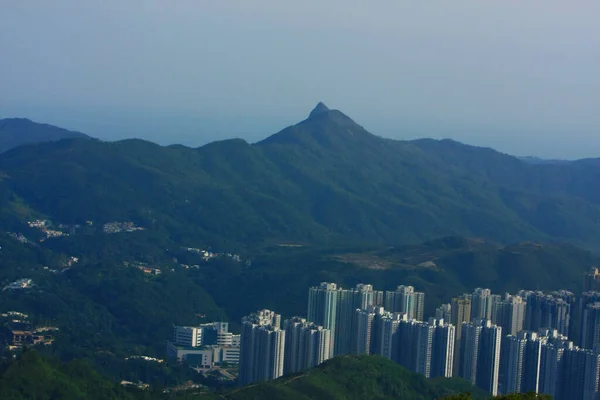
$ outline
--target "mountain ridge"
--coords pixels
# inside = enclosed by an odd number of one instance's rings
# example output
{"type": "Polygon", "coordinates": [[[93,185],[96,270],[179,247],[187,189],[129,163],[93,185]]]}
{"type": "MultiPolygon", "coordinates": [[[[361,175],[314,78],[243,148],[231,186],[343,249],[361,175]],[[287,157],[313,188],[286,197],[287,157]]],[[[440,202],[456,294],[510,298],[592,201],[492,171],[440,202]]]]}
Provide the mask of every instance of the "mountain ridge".
{"type": "Polygon", "coordinates": [[[40,143],[59,140],[76,138],[83,139],[92,139],[89,136],[79,132],[71,131],[51,125],[42,123],[38,123],[26,118],[7,118],[5,119],[0,119],[0,153],[4,152],[23,145],[40,143]]]}
{"type": "Polygon", "coordinates": [[[596,184],[600,179],[600,165],[592,160],[566,164],[532,165],[491,149],[474,147],[451,141],[398,141],[374,136],[341,112],[318,106],[319,112],[255,144],[236,139],[211,143],[195,149],[179,146],[164,147],[141,140],[110,142],[72,140],[20,147],[0,155],[0,193],[4,192],[5,215],[13,215],[16,204],[25,203],[32,209],[53,219],[66,222],[93,220],[134,220],[143,225],[156,224],[171,235],[230,240],[245,246],[276,241],[318,241],[371,242],[394,245],[417,242],[442,236],[478,236],[506,242],[525,240],[563,240],[592,249],[600,245],[597,233],[600,228],[600,193],[596,184]]]}

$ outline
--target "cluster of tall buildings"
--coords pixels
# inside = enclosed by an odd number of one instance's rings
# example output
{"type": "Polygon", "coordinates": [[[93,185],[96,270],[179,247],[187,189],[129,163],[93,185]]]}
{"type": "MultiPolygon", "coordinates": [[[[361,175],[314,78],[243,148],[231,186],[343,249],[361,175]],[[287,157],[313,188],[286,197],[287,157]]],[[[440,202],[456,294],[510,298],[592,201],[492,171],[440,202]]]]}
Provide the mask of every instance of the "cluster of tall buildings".
{"type": "Polygon", "coordinates": [[[317,286],[309,288],[307,318],[295,317],[281,322],[281,316],[271,311],[262,310],[243,319],[240,364],[240,384],[276,378],[286,373],[295,373],[319,364],[336,355],[378,354],[427,377],[461,377],[493,395],[528,392],[548,394],[559,400],[600,398],[600,274],[597,270],[586,278],[585,288],[589,289],[576,299],[572,292],[561,290],[548,293],[525,290],[512,294],[497,295],[485,288],[480,288],[452,299],[450,303],[441,305],[430,319],[424,319],[424,293],[415,291],[414,287],[402,285],[391,291],[375,290],[372,285],[360,284],[353,288],[342,288],[334,283],[324,282],[317,286]]]}
{"type": "Polygon", "coordinates": [[[322,283],[318,286],[310,288],[307,314],[307,318],[295,317],[286,320],[282,323],[280,315],[268,310],[261,310],[242,319],[242,330],[239,381],[241,385],[259,381],[273,379],[285,374],[298,372],[320,364],[336,355],[355,354],[385,354],[392,359],[394,344],[399,338],[394,335],[401,320],[408,315],[422,318],[424,311],[424,294],[417,292],[410,286],[400,286],[394,291],[383,292],[373,289],[372,285],[360,284],[351,289],[340,288],[334,283],[322,283]],[[384,311],[383,305],[389,308],[390,312],[384,311]]]}
{"type": "Polygon", "coordinates": [[[436,318],[450,318],[450,322],[457,327],[454,366],[459,375],[493,394],[506,394],[520,392],[534,392],[548,394],[559,400],[596,398],[600,392],[598,378],[600,374],[599,360],[600,344],[600,292],[592,291],[583,292],[578,300],[572,292],[561,290],[549,293],[523,290],[514,295],[507,294],[503,296],[492,294],[489,289],[478,288],[472,293],[464,294],[441,306],[436,311],[436,318]],[[495,335],[499,340],[493,350],[489,345],[498,339],[483,339],[481,335],[487,331],[487,335],[495,335]]]}
{"type": "Polygon", "coordinates": [[[285,374],[296,373],[320,364],[331,357],[331,331],[323,327],[299,317],[295,317],[284,321],[283,328],[281,324],[281,316],[270,310],[261,310],[242,319],[241,350],[238,381],[242,386],[255,382],[275,379],[285,374]]]}
{"type": "Polygon", "coordinates": [[[240,366],[238,381],[243,385],[258,381],[262,381],[275,379],[283,375],[284,367],[285,331],[281,330],[281,316],[269,310],[261,310],[242,319],[240,366]]]}
{"type": "Polygon", "coordinates": [[[361,353],[357,346],[362,345],[353,334],[359,322],[372,317],[356,310],[365,311],[372,306],[384,307],[386,311],[393,313],[402,313],[410,319],[422,320],[424,312],[424,292],[415,292],[413,286],[398,286],[396,290],[388,291],[374,290],[372,285],[364,284],[358,284],[355,288],[347,289],[339,287],[334,283],[324,283],[309,289],[308,314],[307,319],[330,330],[332,334],[332,341],[331,345],[332,355],[354,354],[361,353]]]}

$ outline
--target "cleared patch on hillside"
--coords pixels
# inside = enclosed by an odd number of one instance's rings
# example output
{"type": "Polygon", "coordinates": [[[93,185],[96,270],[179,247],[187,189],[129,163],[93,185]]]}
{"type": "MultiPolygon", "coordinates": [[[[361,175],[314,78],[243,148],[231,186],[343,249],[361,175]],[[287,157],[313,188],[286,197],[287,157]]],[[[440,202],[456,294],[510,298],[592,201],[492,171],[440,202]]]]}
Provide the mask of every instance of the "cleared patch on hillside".
{"type": "Polygon", "coordinates": [[[374,270],[404,269],[406,270],[427,269],[440,270],[433,261],[422,262],[418,264],[407,263],[388,257],[383,257],[374,253],[348,253],[331,256],[337,261],[354,265],[363,268],[374,270]]]}

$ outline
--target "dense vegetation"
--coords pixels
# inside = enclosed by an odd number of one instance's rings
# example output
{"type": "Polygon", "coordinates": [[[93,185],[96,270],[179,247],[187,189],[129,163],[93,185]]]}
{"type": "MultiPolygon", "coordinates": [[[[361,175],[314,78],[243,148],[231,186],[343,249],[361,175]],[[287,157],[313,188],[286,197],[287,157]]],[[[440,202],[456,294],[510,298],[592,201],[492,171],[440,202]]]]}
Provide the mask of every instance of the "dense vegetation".
{"type": "Polygon", "coordinates": [[[401,284],[410,284],[426,292],[426,314],[430,315],[439,304],[450,301],[452,297],[479,287],[490,287],[495,293],[514,292],[524,288],[546,290],[568,289],[578,293],[581,289],[583,275],[591,265],[598,264],[598,257],[569,245],[536,244],[528,242],[504,246],[492,242],[452,237],[419,244],[379,250],[371,250],[354,247],[333,249],[274,247],[254,256],[250,267],[232,263],[218,262],[190,272],[190,277],[203,286],[233,321],[237,321],[244,315],[260,307],[272,308],[286,316],[306,314],[308,287],[323,281],[332,281],[347,287],[362,283],[372,283],[377,289],[390,290],[401,284]],[[230,296],[230,288],[235,288],[236,296],[230,296]]]}
{"type": "MultiPolygon", "coordinates": [[[[136,255],[142,245],[150,257],[154,242],[141,233],[137,237],[97,236],[98,249],[73,246],[85,255],[80,262],[70,269],[59,269],[66,255],[50,248],[54,246],[49,240],[43,244],[23,244],[5,235],[0,235],[0,282],[3,286],[19,278],[32,278],[35,284],[32,289],[0,292],[0,312],[17,311],[29,315],[29,324],[17,329],[49,325],[58,327],[53,344],[39,349],[43,354],[55,356],[65,361],[84,358],[90,360],[97,369],[114,379],[137,380],[162,386],[177,384],[189,379],[188,371],[179,366],[129,361],[124,360],[128,356],[141,355],[165,357],[165,341],[171,338],[173,324],[191,324],[226,318],[226,314],[215,304],[211,296],[195,283],[180,269],[171,272],[172,261],[157,262],[156,267],[165,269],[165,273],[158,276],[148,275],[134,267],[126,267],[123,261],[136,255]],[[132,244],[121,255],[117,251],[121,241],[132,244]],[[101,262],[93,255],[104,249],[107,255],[101,262]]],[[[8,324],[0,333],[0,344],[8,344],[11,338],[8,324]]],[[[59,248],[68,247],[59,240],[53,244],[59,248]]]]}
{"type": "MultiPolygon", "coordinates": [[[[0,398],[7,400],[94,399],[152,400],[189,399],[226,399],[235,400],[268,399],[302,400],[315,399],[405,399],[422,400],[446,398],[450,400],[488,399],[489,395],[459,379],[437,379],[429,380],[386,359],[376,356],[338,357],[308,371],[276,380],[218,393],[197,391],[168,392],[152,389],[127,388],[103,378],[85,362],[76,361],[65,364],[43,358],[34,351],[27,350],[16,360],[5,361],[0,364],[0,398]]],[[[512,395],[496,398],[500,400],[512,400],[544,398],[533,395],[512,395]]]]}
{"type": "Polygon", "coordinates": [[[84,357],[97,360],[121,380],[131,377],[118,371],[127,355],[165,356],[165,343],[171,336],[173,324],[192,324],[223,319],[230,321],[234,329],[242,316],[261,308],[271,308],[287,317],[306,314],[308,287],[323,281],[334,281],[347,288],[361,282],[371,283],[378,289],[391,289],[400,284],[410,284],[426,292],[426,313],[452,297],[478,286],[489,287],[498,293],[526,288],[549,290],[564,288],[579,292],[583,273],[599,259],[590,253],[567,245],[524,243],[506,246],[486,241],[451,237],[421,244],[382,249],[365,247],[338,248],[273,246],[254,253],[242,254],[243,260],[235,261],[226,257],[205,261],[197,254],[185,251],[152,232],[135,232],[110,235],[100,233],[48,240],[42,243],[21,243],[9,236],[0,234],[0,284],[5,285],[20,278],[32,278],[37,285],[30,290],[1,292],[2,312],[16,310],[30,315],[34,324],[55,324],[61,329],[54,344],[45,351],[66,360],[84,357]],[[136,262],[143,262],[162,271],[160,275],[147,274],[132,266],[136,262]],[[68,255],[78,256],[80,261],[69,269],[59,269],[68,255]],[[185,268],[182,264],[198,266],[185,268]]]}
{"type": "Polygon", "coordinates": [[[209,397],[214,398],[237,400],[269,399],[294,400],[323,399],[411,399],[416,400],[437,399],[457,393],[470,392],[473,399],[484,399],[489,396],[465,381],[450,379],[441,379],[429,380],[418,374],[411,372],[387,359],[375,356],[367,356],[355,357],[345,356],[332,359],[320,366],[297,375],[286,377],[270,382],[254,385],[209,397]]]}
{"type": "MultiPolygon", "coordinates": [[[[72,398],[91,398],[81,392],[95,385],[107,396],[139,396],[102,382],[89,367],[114,381],[142,381],[159,389],[201,379],[184,366],[124,359],[132,355],[165,356],[165,341],[170,338],[173,324],[190,324],[225,319],[235,328],[241,317],[260,308],[271,308],[287,317],[306,314],[307,287],[329,280],[347,287],[364,281],[384,290],[406,283],[427,292],[426,313],[458,294],[480,286],[500,293],[523,288],[549,290],[563,288],[579,292],[583,272],[600,260],[591,253],[559,242],[563,240],[593,249],[600,244],[600,191],[596,188],[600,173],[599,160],[558,163],[527,163],[489,149],[476,148],[449,141],[392,141],[373,136],[340,112],[320,107],[306,120],[252,146],[241,140],[216,142],[197,149],[175,146],[163,147],[136,139],[112,143],[81,139],[77,134],[24,120],[0,121],[0,152],[26,142],[14,142],[15,137],[49,142],[15,148],[0,154],[0,283],[3,287],[19,278],[32,278],[36,285],[30,289],[0,292],[0,312],[17,311],[30,315],[26,326],[57,325],[54,344],[38,348],[39,354],[68,364],[53,363],[31,353],[2,367],[2,375],[28,386],[18,375],[29,368],[40,384],[27,392],[30,399],[73,393],[72,398]],[[36,218],[85,226],[70,236],[39,241],[44,235],[24,222],[36,218]],[[113,234],[102,233],[102,223],[131,220],[146,230],[113,234]],[[242,261],[223,256],[208,261],[183,246],[240,254],[242,261]],[[61,383],[76,369],[82,371],[70,385],[61,383]],[[159,275],[141,272],[141,263],[161,271],[159,275]],[[51,378],[60,383],[44,392],[44,383],[51,378]],[[92,382],[82,389],[78,378],[92,382]],[[67,268],[70,256],[80,260],[67,268]],[[20,241],[6,232],[22,234],[20,241]]],[[[363,395],[384,398],[400,393],[413,398],[432,398],[467,390],[458,382],[429,382],[404,372],[389,372],[386,360],[339,358],[308,374],[225,394],[231,398],[257,398],[264,394],[302,398],[313,392],[344,397],[343,383],[332,376],[338,368],[348,368],[347,379],[365,368],[363,395]],[[388,383],[382,386],[372,386],[377,377],[388,383]]],[[[0,345],[10,342],[12,324],[5,320],[0,330],[0,345]]],[[[0,398],[10,398],[18,388],[4,379],[0,398]]]]}
{"type": "Polygon", "coordinates": [[[149,399],[192,398],[209,399],[213,398],[240,399],[316,399],[320,398],[337,399],[388,399],[395,398],[432,399],[462,392],[471,392],[476,400],[488,397],[478,389],[463,381],[446,379],[430,380],[411,372],[384,358],[372,356],[335,358],[318,367],[298,375],[287,377],[274,381],[216,394],[201,395],[197,393],[164,393],[158,390],[143,391],[136,389],[128,390],[101,377],[85,362],[76,361],[64,364],[44,359],[34,351],[26,351],[17,360],[3,363],[0,370],[0,397],[7,400],[28,399],[149,399]]]}
{"type": "Polygon", "coordinates": [[[37,212],[59,222],[131,220],[158,231],[179,242],[202,241],[218,247],[234,244],[252,248],[266,244],[287,242],[328,243],[367,242],[396,245],[453,235],[483,237],[504,242],[557,239],[592,248],[600,244],[600,192],[597,185],[600,169],[595,160],[565,163],[535,165],[491,150],[468,146],[452,141],[419,140],[410,142],[389,140],[374,136],[339,111],[322,108],[306,120],[253,145],[240,140],[219,141],[194,150],[180,146],[163,147],[137,139],[112,143],[75,139],[18,148],[0,155],[0,202],[7,215],[26,215],[37,212]]]}
{"type": "Polygon", "coordinates": [[[0,368],[0,397],[4,400],[19,400],[23,399],[32,400],[71,399],[125,400],[138,398],[128,391],[103,378],[84,362],[74,362],[64,365],[50,362],[44,359],[34,351],[25,351],[17,361],[4,363],[0,368]]]}
{"type": "Polygon", "coordinates": [[[7,151],[13,148],[28,144],[47,142],[70,138],[88,138],[87,135],[77,132],[70,131],[60,128],[45,124],[38,124],[26,119],[20,118],[0,119],[0,153],[7,151]]]}

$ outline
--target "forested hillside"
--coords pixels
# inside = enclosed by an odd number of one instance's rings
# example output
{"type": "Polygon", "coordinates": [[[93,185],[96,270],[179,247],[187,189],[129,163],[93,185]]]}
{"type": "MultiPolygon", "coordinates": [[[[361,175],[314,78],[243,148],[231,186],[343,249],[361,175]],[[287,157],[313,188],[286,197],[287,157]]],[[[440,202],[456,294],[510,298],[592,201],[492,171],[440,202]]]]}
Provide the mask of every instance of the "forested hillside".
{"type": "Polygon", "coordinates": [[[489,149],[473,147],[450,141],[421,140],[410,142],[385,139],[372,135],[342,113],[319,106],[309,118],[253,145],[240,140],[217,142],[195,149],[178,146],[163,147],[139,140],[127,140],[113,143],[76,139],[19,147],[0,156],[0,199],[5,219],[42,215],[56,222],[73,223],[133,220],[143,226],[157,230],[178,241],[199,239],[223,246],[228,243],[254,248],[265,244],[291,241],[303,243],[334,243],[365,242],[398,245],[452,235],[481,237],[506,242],[525,240],[561,240],[591,248],[599,246],[600,210],[599,165],[589,160],[569,163],[534,165],[489,149]]]}
{"type": "MultiPolygon", "coordinates": [[[[600,195],[598,191],[599,160],[534,165],[504,154],[449,141],[393,141],[372,135],[342,113],[319,104],[309,118],[253,145],[237,140],[217,142],[195,149],[131,140],[109,143],[77,137],[20,146],[0,154],[0,306],[3,316],[0,340],[5,346],[13,341],[12,330],[50,327],[46,345],[36,346],[41,355],[65,362],[84,360],[102,376],[114,381],[143,381],[156,389],[204,379],[183,364],[131,361],[130,356],[164,357],[174,324],[190,325],[226,319],[235,332],[243,315],[267,307],[287,317],[306,314],[308,287],[327,280],[345,287],[367,282],[384,291],[407,283],[426,293],[426,313],[455,296],[478,287],[488,287],[497,293],[527,289],[580,291],[583,274],[600,260],[594,252],[600,243],[600,195]]],[[[336,359],[308,375],[223,394],[232,398],[257,398],[264,394],[302,399],[314,391],[338,398],[351,395],[334,373],[340,368],[350,370],[366,368],[363,395],[385,398],[403,393],[418,398],[433,398],[465,390],[460,384],[453,392],[445,383],[430,383],[399,370],[394,372],[380,360],[336,359]],[[387,384],[375,387],[373,382],[381,377],[387,384]]],[[[26,355],[41,383],[50,378],[61,381],[74,370],[26,355]]],[[[72,385],[58,388],[59,393],[80,393],[76,379],[72,385]]],[[[5,374],[21,372],[20,361],[5,368],[5,374]]],[[[122,393],[118,387],[104,387],[109,395],[122,393]]],[[[14,389],[5,381],[3,394],[14,389]]],[[[96,375],[83,376],[96,382],[96,375]]]]}

